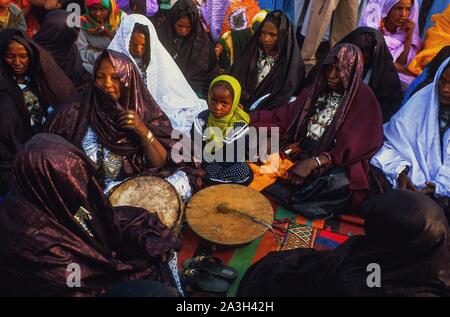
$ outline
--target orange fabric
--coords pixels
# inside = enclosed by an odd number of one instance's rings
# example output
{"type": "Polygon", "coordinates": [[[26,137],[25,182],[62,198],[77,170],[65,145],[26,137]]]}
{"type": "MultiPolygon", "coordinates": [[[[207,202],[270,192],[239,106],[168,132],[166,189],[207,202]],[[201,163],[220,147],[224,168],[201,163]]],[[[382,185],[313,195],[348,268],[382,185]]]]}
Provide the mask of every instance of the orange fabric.
{"type": "Polygon", "coordinates": [[[408,66],[409,71],[416,75],[420,75],[424,68],[437,54],[444,46],[450,45],[450,4],[443,13],[433,15],[431,20],[436,24],[429,28],[426,33],[425,44],[424,49],[418,53],[408,66]]]}
{"type": "Polygon", "coordinates": [[[223,22],[222,27],[222,34],[227,33],[225,32],[231,31],[232,22],[230,20],[233,13],[240,9],[245,9],[246,25],[243,29],[250,28],[253,18],[260,10],[257,2],[253,0],[231,0],[226,12],[223,22]]]}
{"type": "Polygon", "coordinates": [[[273,153],[269,158],[267,162],[260,166],[256,164],[252,163],[248,163],[254,174],[254,178],[252,182],[249,187],[258,191],[261,191],[270,185],[275,183],[278,177],[285,178],[286,180],[288,170],[294,165],[290,160],[286,159],[281,159],[279,153],[273,153]]]}

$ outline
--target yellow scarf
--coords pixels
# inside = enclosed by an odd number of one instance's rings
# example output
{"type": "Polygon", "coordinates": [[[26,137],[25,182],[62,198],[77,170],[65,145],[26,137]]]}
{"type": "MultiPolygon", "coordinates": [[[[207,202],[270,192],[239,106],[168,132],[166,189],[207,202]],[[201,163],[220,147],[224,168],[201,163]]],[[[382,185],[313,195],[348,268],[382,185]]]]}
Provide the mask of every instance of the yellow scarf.
{"type": "Polygon", "coordinates": [[[208,143],[212,141],[216,144],[216,149],[221,147],[224,138],[227,132],[227,128],[233,129],[235,124],[239,122],[249,124],[250,118],[248,114],[244,110],[239,107],[239,103],[241,94],[241,87],[238,81],[234,77],[227,75],[220,75],[213,80],[210,86],[208,96],[208,103],[210,103],[211,96],[212,90],[216,83],[221,82],[226,82],[232,87],[234,96],[232,106],[230,111],[225,117],[219,118],[214,117],[212,113],[209,114],[208,121],[208,127],[214,127],[220,129],[222,135],[217,135],[214,133],[214,129],[210,129],[211,134],[208,139],[208,143]]]}

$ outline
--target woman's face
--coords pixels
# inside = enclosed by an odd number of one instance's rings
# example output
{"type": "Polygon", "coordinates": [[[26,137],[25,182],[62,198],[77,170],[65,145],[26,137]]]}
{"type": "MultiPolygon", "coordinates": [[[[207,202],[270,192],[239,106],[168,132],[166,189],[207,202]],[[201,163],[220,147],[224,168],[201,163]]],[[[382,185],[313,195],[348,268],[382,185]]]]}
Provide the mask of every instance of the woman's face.
{"type": "Polygon", "coordinates": [[[146,44],[146,39],[145,35],[141,33],[133,32],[130,42],[129,47],[130,54],[135,58],[141,58],[141,60],[144,56],[146,44]]]}
{"type": "Polygon", "coordinates": [[[332,91],[339,93],[343,93],[344,89],[344,87],[342,81],[339,76],[339,68],[337,63],[329,66],[326,72],[326,77],[328,88],[332,91]]]}
{"type": "Polygon", "coordinates": [[[89,8],[89,13],[92,18],[94,18],[95,21],[101,24],[103,24],[106,20],[108,16],[108,10],[104,7],[102,5],[96,4],[89,8]]]}
{"type": "Polygon", "coordinates": [[[403,25],[408,19],[409,18],[412,6],[412,0],[400,0],[397,4],[392,7],[388,14],[388,19],[395,27],[399,27],[403,25]]]}
{"type": "Polygon", "coordinates": [[[441,76],[439,80],[438,86],[439,94],[439,101],[441,105],[444,105],[450,107],[450,67],[448,66],[444,71],[441,76]]]}
{"type": "Polygon", "coordinates": [[[29,56],[27,51],[25,47],[17,42],[13,42],[8,45],[6,52],[5,58],[5,62],[11,70],[16,77],[21,77],[25,76],[28,70],[29,60],[29,56]]]}
{"type": "Polygon", "coordinates": [[[233,102],[233,97],[231,93],[228,89],[220,85],[213,88],[211,92],[211,96],[209,104],[209,109],[213,115],[213,116],[217,118],[221,118],[229,114],[231,110],[233,102]]]}
{"type": "Polygon", "coordinates": [[[186,16],[176,21],[174,26],[176,35],[177,35],[182,38],[184,38],[188,36],[191,32],[192,27],[191,22],[188,16],[186,16]]]}
{"type": "Polygon", "coordinates": [[[103,58],[99,63],[99,65],[95,73],[95,80],[96,84],[105,90],[114,100],[118,101],[120,97],[120,78],[113,66],[109,58],[103,58]]]}
{"type": "Polygon", "coordinates": [[[265,22],[261,29],[260,42],[266,53],[271,56],[276,56],[278,53],[278,49],[277,45],[278,41],[278,30],[277,26],[273,23],[269,21],[268,21],[266,22],[265,22]]]}

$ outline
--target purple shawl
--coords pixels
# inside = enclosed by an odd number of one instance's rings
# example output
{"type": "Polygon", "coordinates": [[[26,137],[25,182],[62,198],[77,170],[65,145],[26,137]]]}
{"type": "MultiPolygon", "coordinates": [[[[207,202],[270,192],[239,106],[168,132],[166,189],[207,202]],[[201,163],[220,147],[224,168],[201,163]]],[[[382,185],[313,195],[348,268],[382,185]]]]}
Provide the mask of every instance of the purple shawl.
{"type": "Polygon", "coordinates": [[[200,10],[203,17],[210,30],[210,33],[214,41],[218,40],[221,33],[222,28],[222,24],[228,7],[231,0],[208,0],[204,6],[202,6],[200,10]]]}
{"type": "Polygon", "coordinates": [[[113,208],[96,179],[97,168],[82,151],[58,135],[38,134],[25,144],[18,154],[12,185],[9,192],[0,208],[0,258],[2,262],[0,269],[0,295],[17,296],[93,296],[102,294],[107,290],[125,281],[147,279],[173,286],[168,265],[162,258],[171,254],[171,250],[180,250],[182,244],[155,215],[147,212],[143,209],[126,206],[113,208]],[[80,286],[72,288],[67,286],[68,266],[74,263],[79,265],[81,275],[80,286]],[[85,209],[84,213],[80,211],[80,206],[85,209]]]}

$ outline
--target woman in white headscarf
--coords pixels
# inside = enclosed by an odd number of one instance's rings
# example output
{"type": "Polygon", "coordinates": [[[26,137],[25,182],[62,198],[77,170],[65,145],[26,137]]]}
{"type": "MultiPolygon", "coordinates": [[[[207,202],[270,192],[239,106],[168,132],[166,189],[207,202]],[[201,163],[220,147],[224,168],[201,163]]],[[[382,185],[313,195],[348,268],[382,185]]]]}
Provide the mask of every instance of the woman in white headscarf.
{"type": "Polygon", "coordinates": [[[144,16],[136,14],[132,14],[123,19],[119,28],[108,49],[110,49],[124,53],[138,66],[150,92],[153,97],[162,110],[167,114],[172,124],[173,128],[189,134],[192,123],[197,114],[208,108],[205,100],[199,99],[174,61],[159,40],[154,27],[150,20],[144,16]]]}
{"type": "Polygon", "coordinates": [[[371,164],[382,170],[389,183],[394,187],[431,194],[440,201],[445,201],[444,206],[448,207],[448,200],[450,196],[450,58],[447,58],[442,64],[436,74],[433,82],[416,93],[409,100],[392,118],[384,127],[385,140],[383,146],[371,160],[371,164]]]}

